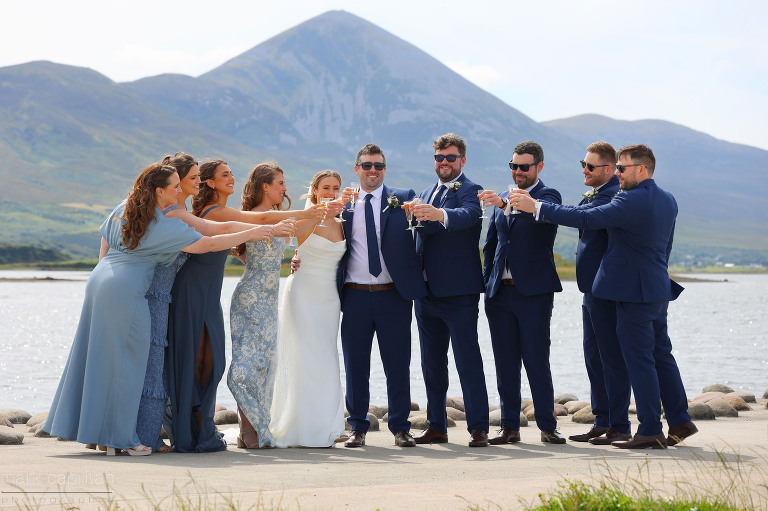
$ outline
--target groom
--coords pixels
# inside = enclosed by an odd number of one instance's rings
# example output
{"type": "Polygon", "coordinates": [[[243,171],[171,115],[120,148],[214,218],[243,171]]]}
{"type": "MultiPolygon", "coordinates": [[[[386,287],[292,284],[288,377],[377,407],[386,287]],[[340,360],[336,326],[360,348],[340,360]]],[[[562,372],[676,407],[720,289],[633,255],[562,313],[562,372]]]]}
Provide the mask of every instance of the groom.
{"type": "Polygon", "coordinates": [[[409,432],[410,394],[409,372],[411,348],[411,324],[413,300],[425,296],[426,290],[415,248],[415,243],[401,205],[415,197],[414,190],[391,189],[383,185],[387,162],[383,151],[376,144],[368,144],[358,151],[354,169],[362,186],[352,212],[345,210],[343,214],[347,251],[340,261],[337,276],[342,309],[341,334],[346,376],[346,406],[350,415],[347,419],[353,431],[345,447],[360,447],[365,445],[365,437],[370,425],[368,418],[370,361],[373,337],[376,333],[381,358],[387,381],[388,407],[388,427],[395,436],[395,446],[411,447],[416,445],[409,432]]]}

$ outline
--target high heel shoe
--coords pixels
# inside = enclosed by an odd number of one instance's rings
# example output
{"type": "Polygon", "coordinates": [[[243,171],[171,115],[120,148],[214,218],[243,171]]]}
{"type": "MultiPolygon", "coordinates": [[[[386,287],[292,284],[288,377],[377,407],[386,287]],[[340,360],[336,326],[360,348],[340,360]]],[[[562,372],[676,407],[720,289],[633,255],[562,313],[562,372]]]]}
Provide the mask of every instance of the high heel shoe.
{"type": "Polygon", "coordinates": [[[238,412],[240,423],[240,432],[237,438],[237,448],[255,449],[259,448],[258,436],[255,430],[240,408],[238,406],[238,412]]]}
{"type": "Polygon", "coordinates": [[[123,449],[112,447],[107,447],[106,452],[107,456],[114,456],[122,450],[132,456],[146,456],[152,454],[152,449],[141,444],[140,444],[132,448],[123,449]]]}

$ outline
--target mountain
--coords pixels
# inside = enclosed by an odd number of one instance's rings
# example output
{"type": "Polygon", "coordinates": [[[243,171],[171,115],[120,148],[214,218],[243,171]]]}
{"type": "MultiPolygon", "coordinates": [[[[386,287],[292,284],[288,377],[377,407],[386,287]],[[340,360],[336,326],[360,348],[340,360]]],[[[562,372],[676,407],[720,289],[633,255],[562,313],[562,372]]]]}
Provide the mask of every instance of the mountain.
{"type": "MultiPolygon", "coordinates": [[[[589,143],[602,137],[616,145],[646,141],[658,153],[658,181],[676,195],[681,209],[677,237],[695,247],[710,247],[717,252],[726,247],[761,251],[767,261],[765,214],[757,205],[765,194],[765,180],[759,180],[768,152],[717,140],[684,127],[660,121],[623,122],[592,115],[539,123],[463,78],[425,52],[367,21],[343,11],[328,11],[272,38],[199,77],[165,74],[119,84],[92,70],[39,61],[0,69],[0,148],[5,158],[0,170],[5,186],[0,189],[0,207],[4,220],[0,242],[38,245],[92,258],[98,246],[98,228],[106,210],[122,199],[139,169],[168,153],[183,150],[201,159],[221,157],[230,162],[239,184],[259,161],[277,160],[285,170],[290,193],[296,199],[317,169],[334,168],[351,180],[355,151],[367,142],[378,142],[388,155],[388,184],[423,189],[434,181],[431,140],[452,130],[468,141],[467,175],[487,188],[504,189],[511,178],[507,164],[514,146],[523,139],[540,141],[545,151],[544,182],[561,190],[565,203],[576,203],[584,190],[579,163],[589,143]],[[725,175],[734,177],[725,186],[720,182],[725,175]],[[748,176],[749,187],[737,186],[748,176]]],[[[572,257],[574,230],[562,228],[557,243],[566,257],[572,257]]]]}

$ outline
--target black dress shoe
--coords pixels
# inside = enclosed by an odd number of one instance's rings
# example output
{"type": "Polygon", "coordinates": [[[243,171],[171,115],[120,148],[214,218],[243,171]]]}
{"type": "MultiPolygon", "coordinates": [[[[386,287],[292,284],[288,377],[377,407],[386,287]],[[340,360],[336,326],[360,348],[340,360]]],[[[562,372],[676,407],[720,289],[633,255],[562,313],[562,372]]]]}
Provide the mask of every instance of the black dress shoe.
{"type": "Polygon", "coordinates": [[[344,443],[345,447],[352,448],[361,447],[365,445],[365,433],[358,431],[352,431],[352,432],[348,440],[344,443]]]}
{"type": "Polygon", "coordinates": [[[488,440],[491,445],[500,445],[502,444],[520,442],[520,435],[519,431],[515,430],[507,426],[503,426],[498,432],[497,436],[496,436],[488,440]]]}
{"type": "Polygon", "coordinates": [[[601,426],[593,425],[591,429],[587,433],[574,435],[569,436],[568,439],[572,441],[583,442],[587,442],[591,439],[603,435],[608,432],[610,428],[601,426]]]}
{"type": "Polygon", "coordinates": [[[632,436],[631,434],[625,434],[617,431],[611,427],[606,433],[600,436],[591,438],[589,441],[590,444],[595,445],[611,445],[615,441],[624,441],[631,440],[632,436]]]}
{"type": "Polygon", "coordinates": [[[448,437],[447,433],[443,433],[430,426],[420,434],[414,438],[416,444],[446,443],[448,442],[448,437]]]}
{"type": "Polygon", "coordinates": [[[631,440],[623,441],[616,441],[611,444],[615,447],[627,449],[643,449],[647,448],[660,449],[667,449],[667,441],[662,432],[654,436],[647,436],[636,434],[634,436],[631,440]]]}
{"type": "Polygon", "coordinates": [[[396,433],[395,436],[395,445],[401,447],[414,447],[416,444],[414,439],[408,431],[403,430],[396,433]]]}
{"type": "Polygon", "coordinates": [[[471,439],[469,443],[469,447],[485,447],[489,445],[488,436],[486,431],[480,429],[472,430],[471,439]]]}
{"type": "Polygon", "coordinates": [[[689,420],[689,422],[676,426],[669,427],[667,439],[667,445],[672,446],[676,445],[686,438],[692,436],[699,431],[693,422],[689,420]]]}
{"type": "Polygon", "coordinates": [[[548,442],[554,444],[562,444],[566,443],[566,439],[557,429],[550,430],[541,430],[541,442],[548,442]]]}

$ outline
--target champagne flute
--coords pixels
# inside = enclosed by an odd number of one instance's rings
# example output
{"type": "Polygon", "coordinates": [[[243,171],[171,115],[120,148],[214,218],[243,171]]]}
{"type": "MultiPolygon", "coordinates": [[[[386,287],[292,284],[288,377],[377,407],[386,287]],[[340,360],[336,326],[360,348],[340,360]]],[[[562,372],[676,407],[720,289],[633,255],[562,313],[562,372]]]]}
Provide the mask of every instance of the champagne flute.
{"type": "Polygon", "coordinates": [[[326,215],[322,218],[320,223],[317,225],[320,227],[324,227],[328,226],[324,222],[327,215],[328,202],[332,201],[330,197],[324,197],[320,198],[319,196],[319,200],[323,207],[326,211],[326,215]]]}
{"type": "Polygon", "coordinates": [[[411,207],[413,203],[409,201],[410,202],[404,202],[402,206],[406,213],[407,221],[409,226],[405,230],[413,231],[416,229],[413,225],[413,211],[411,207]]]}
{"type": "MultiPolygon", "coordinates": [[[[413,206],[418,205],[423,203],[423,202],[418,196],[411,201],[411,205],[413,206]]],[[[418,228],[423,227],[423,225],[419,219],[414,227],[414,229],[418,228]]]]}
{"type": "MultiPolygon", "coordinates": [[[[342,223],[347,221],[342,217],[342,212],[341,212],[336,216],[335,215],[334,220],[339,223],[342,223]]],[[[334,200],[337,201],[342,202],[342,199],[339,193],[334,193],[334,200]]],[[[343,212],[343,207],[342,210],[343,212]]]]}
{"type": "MultiPolygon", "coordinates": [[[[510,201],[510,205],[511,207],[511,203],[512,195],[518,191],[519,189],[518,185],[515,183],[508,185],[509,195],[508,200],[510,201]]],[[[513,208],[511,208],[510,214],[514,214],[515,215],[520,213],[520,211],[513,208]]]]}
{"type": "Polygon", "coordinates": [[[360,186],[359,182],[350,181],[350,186],[353,190],[353,196],[348,211],[353,212],[355,211],[354,206],[360,190],[360,186]]]}
{"type": "MultiPolygon", "coordinates": [[[[295,234],[289,238],[287,248],[297,248],[298,246],[298,242],[296,237],[295,234]]],[[[289,220],[293,221],[294,223],[298,220],[294,217],[289,217],[289,220]]]]}
{"type": "Polygon", "coordinates": [[[477,195],[480,202],[482,213],[481,219],[490,218],[486,215],[485,210],[486,212],[486,207],[485,203],[482,199],[481,197],[482,193],[486,190],[483,189],[479,189],[477,195]]]}

